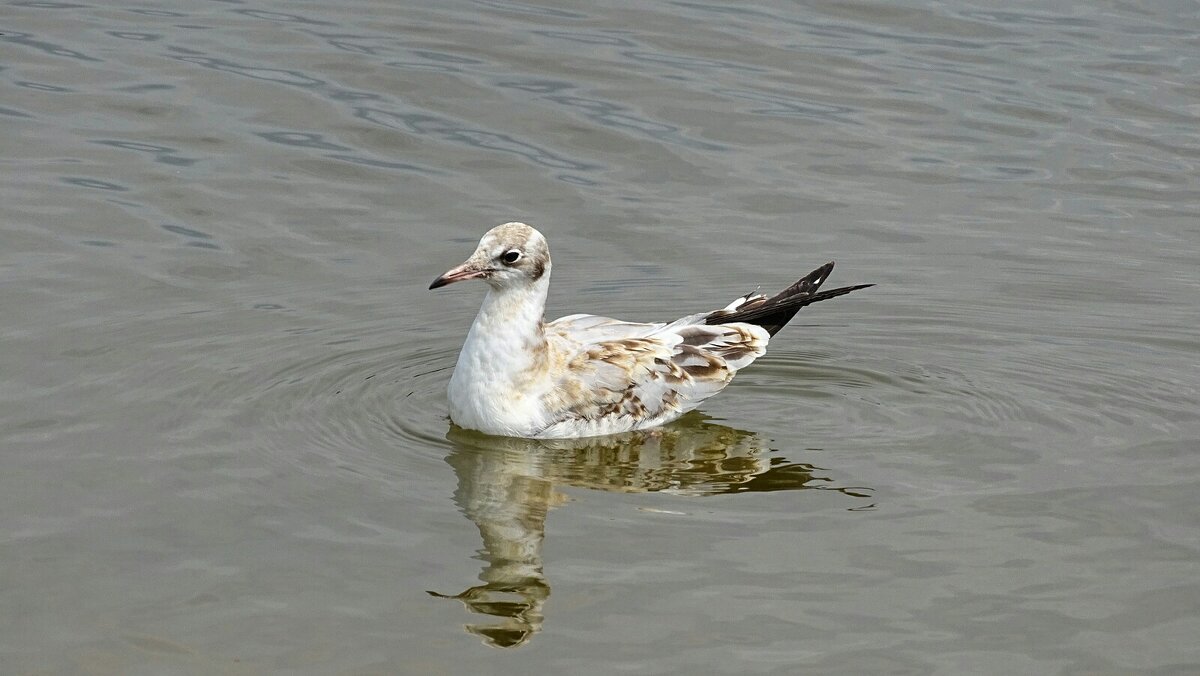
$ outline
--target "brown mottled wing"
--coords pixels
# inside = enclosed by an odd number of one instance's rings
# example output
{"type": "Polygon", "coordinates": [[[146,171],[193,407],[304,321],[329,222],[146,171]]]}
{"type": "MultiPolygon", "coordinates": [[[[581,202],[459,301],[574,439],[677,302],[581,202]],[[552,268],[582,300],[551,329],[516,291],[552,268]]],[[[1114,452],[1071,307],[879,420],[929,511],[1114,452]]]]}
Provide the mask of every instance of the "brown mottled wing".
{"type": "MultiPolygon", "coordinates": [[[[748,325],[709,326],[693,323],[688,318],[668,325],[638,325],[641,336],[577,344],[565,364],[564,375],[543,397],[546,408],[554,412],[553,424],[574,420],[583,423],[606,423],[606,427],[633,429],[646,421],[664,422],[693,409],[705,399],[724,388],[738,370],[765,352],[768,335],[759,327],[748,325]]],[[[560,349],[571,336],[559,333],[560,349]]],[[[586,323],[584,333],[594,333],[596,325],[586,323]]]]}

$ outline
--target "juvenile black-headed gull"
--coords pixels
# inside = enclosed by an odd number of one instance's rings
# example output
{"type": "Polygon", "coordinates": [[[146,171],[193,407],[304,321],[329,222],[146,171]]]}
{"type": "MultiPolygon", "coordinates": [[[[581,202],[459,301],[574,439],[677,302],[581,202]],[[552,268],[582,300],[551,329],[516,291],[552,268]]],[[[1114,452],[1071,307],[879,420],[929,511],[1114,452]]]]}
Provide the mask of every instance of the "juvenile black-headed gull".
{"type": "Polygon", "coordinates": [[[764,354],[770,337],[779,331],[802,307],[873,285],[858,285],[817,292],[835,265],[829,261],[773,297],[754,293],[738,298],[722,309],[690,315],[668,323],[635,323],[580,313],[545,323],[544,310],[551,269],[547,242],[539,231],[523,223],[510,221],[485,233],[472,257],[434,280],[429,289],[464,280],[483,279],[490,287],[463,346],[448,387],[450,418],[459,426],[501,436],[536,438],[588,437],[660,426],[697,407],[702,401],[723,389],[737,372],[764,354]]]}

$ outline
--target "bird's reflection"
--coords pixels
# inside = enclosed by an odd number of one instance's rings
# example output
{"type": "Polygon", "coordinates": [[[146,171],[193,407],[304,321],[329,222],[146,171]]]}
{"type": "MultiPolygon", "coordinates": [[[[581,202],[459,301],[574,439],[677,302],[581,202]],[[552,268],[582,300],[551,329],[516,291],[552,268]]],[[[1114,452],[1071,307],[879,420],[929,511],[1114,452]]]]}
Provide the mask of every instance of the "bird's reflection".
{"type": "Polygon", "coordinates": [[[453,427],[447,435],[454,447],[448,459],[460,480],[454,499],[464,514],[478,526],[483,542],[481,557],[487,564],[477,584],[454,596],[429,591],[434,597],[459,599],[473,612],[490,617],[465,626],[493,647],[514,647],[524,644],[541,629],[550,588],[542,569],[542,548],[547,510],[566,501],[556,487],[569,486],[617,492],[667,492],[696,496],[742,492],[823,488],[867,498],[870,489],[836,487],[812,465],[790,462],[770,452],[760,436],[711,422],[699,414],[691,414],[665,428],[587,439],[537,440],[491,437],[453,427]]]}

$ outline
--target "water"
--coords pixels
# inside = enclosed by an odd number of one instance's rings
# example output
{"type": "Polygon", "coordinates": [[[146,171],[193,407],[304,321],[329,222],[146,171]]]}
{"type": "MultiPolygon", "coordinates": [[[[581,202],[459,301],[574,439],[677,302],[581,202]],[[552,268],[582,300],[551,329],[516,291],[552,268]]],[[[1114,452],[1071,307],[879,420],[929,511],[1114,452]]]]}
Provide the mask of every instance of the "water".
{"type": "Polygon", "coordinates": [[[1200,252],[1200,14],[1194,4],[891,2],[719,3],[321,3],[251,2],[12,2],[0,9],[0,341],[0,665],[11,674],[366,674],[607,673],[1188,674],[1200,671],[1200,420],[1197,256],[1200,252]],[[830,285],[875,282],[877,287],[807,309],[727,391],[661,434],[554,445],[489,439],[449,428],[443,390],[482,288],[425,290],[430,280],[465,257],[486,228],[517,218],[546,232],[556,262],[550,315],[586,311],[648,321],[715,307],[757,286],[779,288],[830,258],[839,262],[830,285]]]}

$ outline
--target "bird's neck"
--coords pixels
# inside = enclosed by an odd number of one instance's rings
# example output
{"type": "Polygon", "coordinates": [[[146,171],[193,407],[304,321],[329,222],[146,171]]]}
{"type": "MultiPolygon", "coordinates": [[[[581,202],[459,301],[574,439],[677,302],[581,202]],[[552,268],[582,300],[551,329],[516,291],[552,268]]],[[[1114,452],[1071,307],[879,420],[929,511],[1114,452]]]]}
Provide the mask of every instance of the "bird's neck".
{"type": "Polygon", "coordinates": [[[548,287],[549,274],[545,274],[542,278],[524,286],[489,290],[471,327],[463,350],[472,354],[477,366],[497,372],[513,372],[540,366],[534,361],[544,357],[546,341],[543,330],[544,310],[548,287]]]}

